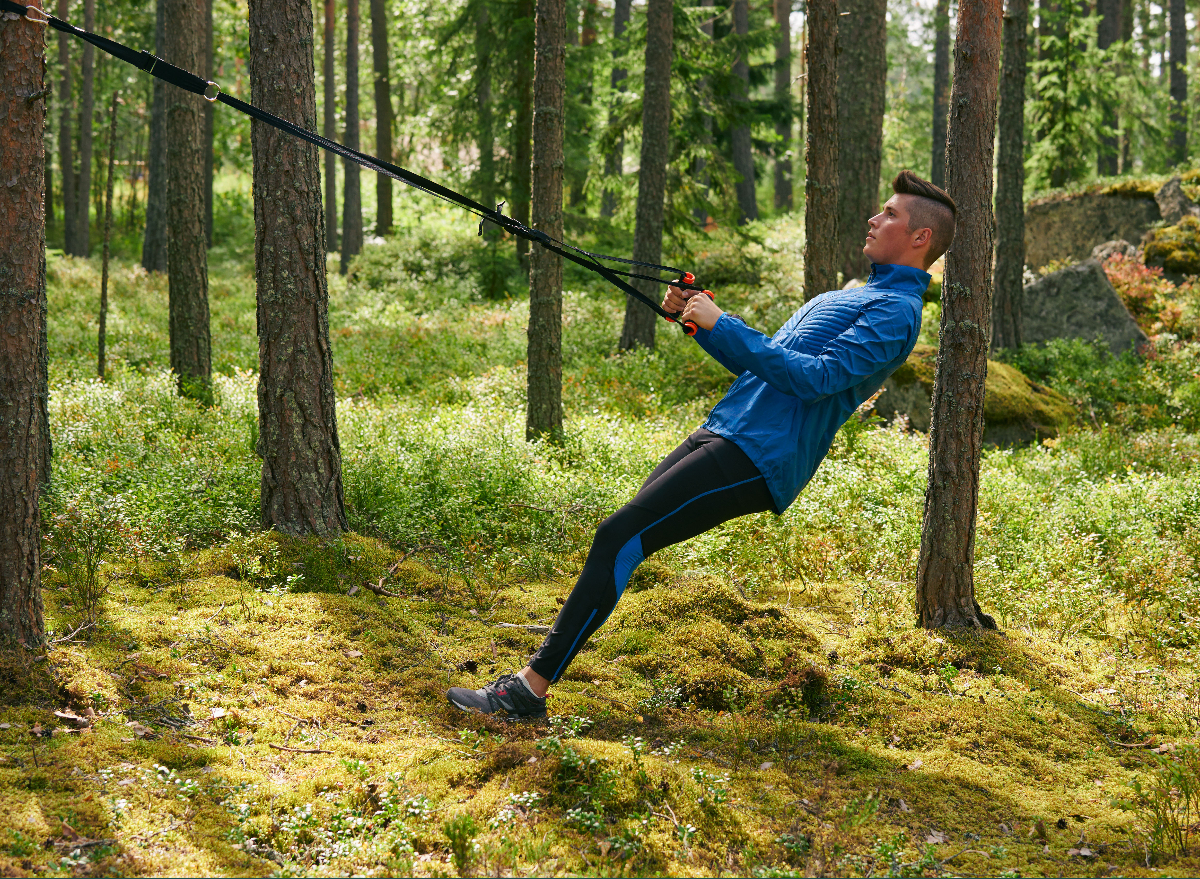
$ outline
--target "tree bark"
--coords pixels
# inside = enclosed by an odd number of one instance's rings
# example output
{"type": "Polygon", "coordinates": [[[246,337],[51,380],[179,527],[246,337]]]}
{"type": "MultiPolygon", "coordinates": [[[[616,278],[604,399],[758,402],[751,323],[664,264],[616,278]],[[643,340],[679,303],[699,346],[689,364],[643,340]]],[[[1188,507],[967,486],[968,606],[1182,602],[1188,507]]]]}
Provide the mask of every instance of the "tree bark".
{"type": "MultiPolygon", "coordinates": [[[[204,223],[206,246],[211,247],[213,243],[213,211],[214,151],[215,144],[214,133],[214,104],[206,101],[203,107],[204,169],[204,223]]],[[[215,76],[213,12],[213,0],[205,0],[205,39],[204,76],[207,81],[213,81],[215,76]]]]}
{"type": "MultiPolygon", "coordinates": [[[[516,47],[514,86],[517,102],[513,131],[513,151],[512,216],[521,223],[528,225],[530,217],[530,199],[532,150],[534,35],[534,0],[517,0],[515,8],[514,34],[516,47]]],[[[527,273],[529,269],[529,242],[521,236],[515,236],[515,245],[519,264],[527,273]]]]}
{"type": "MultiPolygon", "coordinates": [[[[262,123],[252,122],[252,138],[255,221],[255,264],[260,372],[258,394],[260,425],[257,451],[263,459],[261,491],[262,525],[291,534],[336,534],[346,527],[340,451],[336,421],[332,357],[329,341],[325,245],[317,148],[262,123]]],[[[310,0],[249,0],[250,76],[254,104],[312,130],[317,124],[313,37],[313,9],[310,0]]]]}
{"type": "MultiPolygon", "coordinates": [[[[701,136],[705,146],[711,145],[713,137],[713,118],[711,110],[711,84],[708,77],[702,77],[697,85],[697,92],[702,111],[703,132],[701,136]]],[[[693,176],[706,202],[710,192],[710,177],[705,156],[699,154],[693,161],[693,176]]],[[[698,227],[702,229],[708,226],[710,214],[705,206],[698,205],[694,208],[693,217],[698,227]]],[[[714,17],[710,11],[700,23],[700,30],[712,41],[714,35],[714,17]]],[[[714,8],[714,0],[700,0],[700,7],[711,10],[714,8]]],[[[779,167],[777,158],[776,173],[776,187],[778,200],[778,172],[779,167]]],[[[789,175],[788,182],[790,199],[791,179],[789,175]]],[[[777,4],[789,0],[774,0],[777,4]]]]}
{"type": "MultiPolygon", "coordinates": [[[[1129,129],[1128,120],[1122,120],[1118,115],[1118,121],[1121,125],[1122,130],[1118,132],[1119,150],[1118,173],[1124,174],[1132,169],[1131,157],[1131,133],[1129,129]]],[[[1120,39],[1125,42],[1133,39],[1134,0],[1122,0],[1121,9],[1121,24],[1120,39]]]]}
{"type": "Polygon", "coordinates": [[[1172,142],[1174,162],[1180,164],[1186,162],[1188,153],[1187,144],[1188,116],[1187,91],[1187,38],[1186,5],[1185,0],[1170,0],[1170,83],[1172,142]]]}
{"type": "MultiPolygon", "coordinates": [[[[346,147],[356,150],[360,149],[359,126],[359,0],[346,0],[346,84],[345,131],[343,143],[346,147]]],[[[344,189],[342,242],[340,265],[341,274],[346,274],[352,258],[362,251],[363,233],[361,195],[361,175],[360,166],[348,160],[343,160],[344,189]]]]}
{"type": "MultiPolygon", "coordinates": [[[[168,184],[166,210],[168,245],[170,360],[182,394],[207,402],[211,401],[211,344],[203,202],[204,191],[203,98],[175,87],[167,95],[166,159],[168,184]]],[[[166,30],[165,61],[187,70],[203,69],[205,39],[204,0],[166,0],[163,8],[170,25],[166,30]]]]}
{"type": "Polygon", "coordinates": [[[941,332],[931,410],[929,474],[917,576],[917,610],[919,624],[926,628],[952,627],[995,628],[995,622],[981,611],[974,597],[973,557],[982,435],[991,287],[990,261],[993,250],[992,169],[1000,61],[1002,9],[1000,0],[960,0],[947,157],[948,191],[959,206],[956,237],[948,255],[942,295],[941,332]]]}
{"type": "Polygon", "coordinates": [[[840,11],[849,14],[839,17],[838,87],[839,107],[853,108],[852,112],[838,113],[839,137],[839,256],[838,265],[844,281],[866,277],[871,262],[862,252],[867,232],[867,220],[878,212],[883,142],[883,118],[886,100],[887,61],[885,52],[879,50],[887,41],[887,0],[840,0],[840,11]]]}
{"type": "Polygon", "coordinates": [[[945,188],[945,154],[947,138],[947,118],[950,89],[950,55],[949,12],[950,0],[937,0],[934,22],[935,33],[933,105],[932,126],[931,182],[945,188]]]}
{"type": "MultiPolygon", "coordinates": [[[[64,32],[58,32],[58,56],[62,77],[60,81],[60,101],[59,156],[62,179],[63,249],[66,254],[74,254],[76,180],[75,176],[71,114],[73,105],[72,98],[72,77],[70,65],[70,45],[73,37],[64,32]]],[[[69,21],[69,0],[58,0],[58,18],[69,21]]]]}
{"type": "Polygon", "coordinates": [[[1027,66],[1027,36],[1029,0],[1009,0],[1003,26],[1003,63],[1000,82],[999,106],[997,182],[995,199],[997,232],[991,346],[993,350],[1017,348],[1022,344],[1021,331],[1025,253],[1024,234],[1024,107],[1027,66]]]}
{"type": "MultiPolygon", "coordinates": [[[[142,265],[147,271],[168,272],[167,228],[166,207],[168,183],[166,151],[167,102],[167,84],[155,77],[153,85],[148,154],[148,176],[146,214],[142,253],[142,265]]],[[[155,0],[155,55],[161,58],[165,56],[166,23],[165,0],[155,0]]],[[[69,0],[60,0],[63,5],[69,0]]]]}
{"type": "MultiPolygon", "coordinates": [[[[1118,174],[1118,140],[1116,132],[1118,125],[1116,102],[1106,102],[1101,107],[1102,125],[1111,130],[1112,134],[1101,134],[1097,160],[1097,174],[1110,176],[1118,174]]],[[[1097,31],[1097,44],[1100,49],[1106,49],[1120,39],[1123,0],[1096,0],[1096,10],[1100,18],[1097,31]]],[[[1000,131],[1003,138],[1004,124],[1004,93],[1002,90],[1001,101],[1001,114],[1000,131]]],[[[1009,38],[1006,18],[1005,44],[1007,53],[1009,38]]]]}
{"type": "Polygon", "coordinates": [[[775,99],[780,108],[775,128],[776,134],[779,139],[775,147],[774,180],[774,206],[777,211],[790,211],[793,205],[792,174],[791,57],[791,41],[790,18],[792,0],[774,0],[774,15],[779,31],[775,46],[775,99]]]}
{"type": "MultiPolygon", "coordinates": [[[[387,28],[387,12],[384,0],[370,0],[372,35],[372,48],[374,79],[374,95],[376,111],[376,155],[387,161],[392,161],[392,112],[390,88],[389,51],[387,28]]],[[[376,234],[381,237],[391,234],[393,225],[392,179],[385,174],[376,174],[377,212],[376,234]]]]}
{"type": "MultiPolygon", "coordinates": [[[[544,232],[554,239],[561,240],[563,229],[563,204],[566,13],[564,0],[536,0],[532,183],[533,227],[544,232]]],[[[562,384],[562,265],[560,257],[541,247],[535,247],[530,255],[530,309],[527,352],[528,374],[526,438],[530,440],[543,437],[559,442],[562,434],[561,388],[562,384]]]]}
{"type": "MultiPolygon", "coordinates": [[[[80,162],[75,200],[75,209],[72,256],[88,257],[90,250],[90,216],[91,172],[93,145],[94,84],[95,76],[95,49],[90,43],[85,43],[82,56],[81,99],[79,111],[80,162]]],[[[84,0],[84,29],[90,32],[95,31],[95,0],[84,0]]]]}
{"type": "Polygon", "coordinates": [[[39,407],[41,342],[45,321],[44,103],[36,98],[45,89],[44,29],[23,19],[0,18],[0,139],[0,221],[7,233],[0,237],[0,388],[0,520],[5,524],[0,530],[0,643],[37,647],[45,638],[41,590],[39,478],[42,444],[39,407]]]}
{"type": "Polygon", "coordinates": [[[839,153],[837,63],[839,17],[836,0],[808,0],[808,20],[809,38],[806,50],[807,90],[807,122],[805,204],[805,301],[837,287],[837,265],[839,233],[839,153]]]}
{"type": "Polygon", "coordinates": [[[105,377],[106,367],[106,325],[108,306],[108,290],[110,249],[112,225],[115,160],[117,133],[117,110],[120,92],[114,91],[111,104],[104,220],[104,231],[102,257],[102,273],[100,303],[98,321],[97,375],[102,381],[105,377]]]}
{"type": "MultiPolygon", "coordinates": [[[[324,85],[324,136],[331,141],[337,140],[336,126],[335,0],[325,0],[324,15],[323,69],[324,85]]],[[[325,210],[326,252],[335,252],[339,250],[338,233],[336,165],[335,153],[327,151],[323,154],[325,158],[325,210]]]]}
{"type": "MultiPolygon", "coordinates": [[[[626,30],[631,14],[632,0],[615,0],[613,19],[614,58],[620,54],[620,39],[626,30]]],[[[623,134],[605,157],[604,175],[608,179],[622,174],[625,143],[623,134]]],[[[601,216],[609,219],[614,215],[617,205],[617,193],[612,187],[606,187],[602,195],[601,216]]],[[[627,70],[614,65],[611,72],[611,88],[615,91],[625,92],[623,81],[627,76],[627,70]]],[[[614,121],[614,108],[610,107],[608,119],[610,126],[614,121]]]]}
{"type": "MultiPolygon", "coordinates": [[[[661,263],[667,168],[670,151],[670,126],[671,112],[670,83],[673,46],[673,0],[647,0],[647,35],[643,97],[642,136],[633,256],[636,262],[661,263]]],[[[619,346],[622,351],[637,346],[653,349],[657,315],[641,302],[627,297],[623,328],[619,346]]],[[[661,286],[651,281],[634,280],[637,289],[652,299],[661,295],[661,286]]]]}
{"type": "MultiPolygon", "coordinates": [[[[749,123],[735,125],[730,132],[732,161],[735,170],[740,178],[735,185],[740,214],[739,225],[758,219],[754,163],[749,123]]],[[[749,73],[748,61],[743,51],[733,63],[733,75],[742,82],[736,86],[735,98],[738,102],[744,105],[748,103],[749,73]]],[[[749,17],[748,0],[733,0],[732,7],[733,33],[744,37],[749,32],[749,17]]]]}

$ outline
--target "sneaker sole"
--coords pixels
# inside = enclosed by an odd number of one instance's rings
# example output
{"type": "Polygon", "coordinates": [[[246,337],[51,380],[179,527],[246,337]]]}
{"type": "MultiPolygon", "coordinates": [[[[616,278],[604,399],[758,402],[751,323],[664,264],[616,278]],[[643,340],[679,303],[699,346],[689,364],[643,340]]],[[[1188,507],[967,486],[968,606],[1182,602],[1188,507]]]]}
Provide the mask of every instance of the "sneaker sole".
{"type": "Polygon", "coordinates": [[[495,712],[489,714],[473,706],[465,705],[454,700],[453,698],[447,697],[450,704],[462,711],[487,716],[497,716],[512,721],[527,721],[544,720],[548,717],[546,712],[536,715],[523,715],[506,712],[502,714],[495,712]]]}

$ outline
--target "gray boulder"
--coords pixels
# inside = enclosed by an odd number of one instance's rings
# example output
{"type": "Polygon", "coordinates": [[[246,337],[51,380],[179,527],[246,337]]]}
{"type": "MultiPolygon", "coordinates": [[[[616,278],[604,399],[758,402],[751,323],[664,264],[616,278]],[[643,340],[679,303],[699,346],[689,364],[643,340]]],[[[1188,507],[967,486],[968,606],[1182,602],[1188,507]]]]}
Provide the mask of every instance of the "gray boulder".
{"type": "Polygon", "coordinates": [[[1180,176],[1173,177],[1155,193],[1155,199],[1158,205],[1165,226],[1177,225],[1184,216],[1189,215],[1200,217],[1200,207],[1187,196],[1182,189],[1180,176]]]}
{"type": "Polygon", "coordinates": [[[1022,311],[1022,340],[1027,343],[1045,342],[1057,338],[1103,339],[1114,353],[1121,353],[1132,346],[1139,349],[1149,341],[1118,296],[1099,263],[1090,259],[1083,262],[1049,274],[1024,288],[1022,311]]]}
{"type": "Polygon", "coordinates": [[[1118,253],[1129,258],[1136,257],[1136,246],[1123,239],[1117,239],[1102,243],[1093,248],[1091,252],[1091,259],[1102,263],[1111,256],[1118,253]]]}

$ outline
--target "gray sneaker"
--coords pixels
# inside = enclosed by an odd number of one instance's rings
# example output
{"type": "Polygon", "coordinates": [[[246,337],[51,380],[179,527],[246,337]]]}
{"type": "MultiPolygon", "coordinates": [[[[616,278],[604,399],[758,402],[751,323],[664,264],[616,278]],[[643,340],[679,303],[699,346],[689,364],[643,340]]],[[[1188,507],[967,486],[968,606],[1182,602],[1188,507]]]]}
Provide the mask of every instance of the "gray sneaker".
{"type": "Polygon", "coordinates": [[[454,687],[447,691],[447,699],[460,710],[501,715],[513,720],[546,718],[546,699],[534,696],[517,674],[507,674],[478,690],[454,687]]]}

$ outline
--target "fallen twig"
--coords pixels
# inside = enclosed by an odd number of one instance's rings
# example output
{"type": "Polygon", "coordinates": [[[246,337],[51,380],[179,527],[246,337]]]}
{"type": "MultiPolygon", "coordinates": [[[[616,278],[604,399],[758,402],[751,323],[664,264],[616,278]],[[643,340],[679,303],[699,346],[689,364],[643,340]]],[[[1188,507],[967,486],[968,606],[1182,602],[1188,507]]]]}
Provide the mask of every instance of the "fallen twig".
{"type": "Polygon", "coordinates": [[[90,628],[94,625],[94,621],[89,621],[82,624],[75,630],[68,635],[50,641],[48,645],[52,645],[72,640],[76,635],[85,630],[90,628]]]}
{"type": "Polygon", "coordinates": [[[294,753],[313,754],[332,754],[332,751],[321,749],[302,749],[289,747],[273,743],[267,743],[270,748],[282,751],[294,753]]]}
{"type": "Polygon", "coordinates": [[[546,635],[551,631],[551,626],[532,624],[496,623],[494,627],[503,628],[523,629],[535,634],[546,635]]]}
{"type": "Polygon", "coordinates": [[[211,622],[225,610],[226,605],[223,601],[221,606],[216,613],[204,621],[205,626],[206,625],[211,622]]]}
{"type": "Polygon", "coordinates": [[[894,692],[902,696],[907,699],[911,699],[912,695],[894,686],[886,685],[876,680],[875,685],[880,688],[894,692]]]}
{"type": "Polygon", "coordinates": [[[381,577],[377,584],[373,584],[368,581],[363,584],[365,588],[374,593],[383,596],[401,598],[401,595],[384,588],[383,584],[385,577],[381,577]]]}
{"type": "Polygon", "coordinates": [[[209,745],[215,745],[219,743],[214,740],[203,737],[180,733],[178,735],[182,738],[203,743],[209,745]]]}

